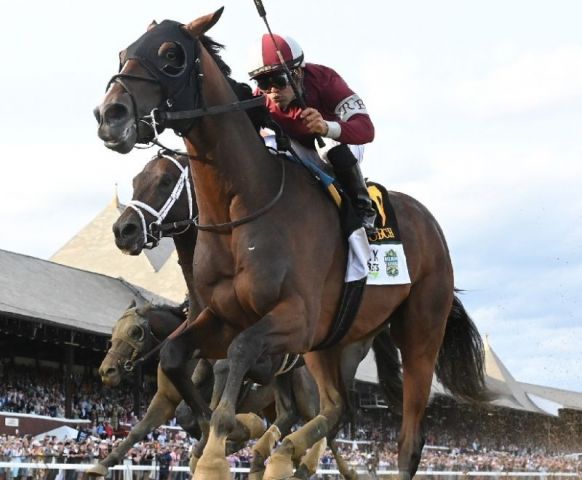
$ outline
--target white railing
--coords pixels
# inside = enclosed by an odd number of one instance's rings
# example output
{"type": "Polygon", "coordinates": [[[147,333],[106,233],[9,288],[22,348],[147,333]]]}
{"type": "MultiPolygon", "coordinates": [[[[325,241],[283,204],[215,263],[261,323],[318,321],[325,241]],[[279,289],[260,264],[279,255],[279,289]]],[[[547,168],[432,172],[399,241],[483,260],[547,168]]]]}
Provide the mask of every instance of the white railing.
{"type": "MultiPolygon", "coordinates": [[[[515,477],[523,478],[524,477],[535,479],[562,478],[581,478],[582,473],[558,472],[554,473],[540,472],[500,472],[478,471],[463,472],[459,471],[419,471],[415,474],[419,476],[452,477],[487,477],[507,479],[515,477]]],[[[0,462],[0,469],[47,469],[86,471],[94,464],[51,463],[33,462],[26,463],[13,462],[0,462]]],[[[110,470],[119,471],[123,471],[124,480],[132,480],[132,472],[137,471],[155,471],[160,469],[156,466],[140,465],[116,465],[110,470]]],[[[376,470],[376,476],[398,476],[398,470],[376,470]]],[[[318,469],[317,475],[339,475],[339,471],[334,469],[318,469]]],[[[189,472],[189,467],[185,466],[174,466],[170,468],[170,472],[189,472]]],[[[231,468],[231,473],[249,473],[249,468],[231,468]]],[[[356,469],[357,474],[362,474],[368,472],[361,467],[356,469]]]]}

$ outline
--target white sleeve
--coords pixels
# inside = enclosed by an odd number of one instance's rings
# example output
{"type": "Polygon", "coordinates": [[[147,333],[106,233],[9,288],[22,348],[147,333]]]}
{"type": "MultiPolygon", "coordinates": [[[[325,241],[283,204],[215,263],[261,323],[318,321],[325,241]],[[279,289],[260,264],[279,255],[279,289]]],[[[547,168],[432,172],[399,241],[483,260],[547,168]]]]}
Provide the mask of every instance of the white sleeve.
{"type": "Polygon", "coordinates": [[[366,107],[363,101],[356,93],[339,102],[335,109],[335,114],[339,117],[341,121],[346,121],[354,115],[357,114],[363,114],[368,115],[366,107]]]}

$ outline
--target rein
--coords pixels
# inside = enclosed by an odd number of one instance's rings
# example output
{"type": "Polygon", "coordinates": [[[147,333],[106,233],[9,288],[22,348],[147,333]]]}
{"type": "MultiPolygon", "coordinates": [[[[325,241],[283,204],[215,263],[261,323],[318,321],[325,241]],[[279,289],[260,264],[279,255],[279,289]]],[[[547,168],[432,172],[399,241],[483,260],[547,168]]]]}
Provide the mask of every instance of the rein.
{"type": "Polygon", "coordinates": [[[284,189],[286,173],[285,172],[285,160],[280,157],[282,170],[281,177],[281,181],[279,189],[277,193],[270,202],[251,214],[233,221],[216,224],[200,224],[197,215],[192,221],[197,230],[208,231],[215,231],[230,230],[236,227],[252,221],[264,214],[272,208],[282,196],[284,189]]]}
{"type": "MultiPolygon", "coordinates": [[[[156,38],[160,38],[167,33],[168,37],[165,41],[176,41],[178,45],[192,46],[191,50],[182,46],[186,59],[179,74],[170,75],[164,65],[160,65],[157,59],[150,58],[153,39],[148,39],[147,33],[127,48],[126,62],[134,59],[150,76],[145,76],[122,73],[123,66],[120,64],[120,72],[110,79],[107,88],[117,82],[129,96],[133,105],[136,130],[140,124],[146,124],[151,130],[154,137],[150,140],[140,139],[137,143],[154,143],[172,152],[159,142],[159,130],[164,128],[167,124],[184,120],[192,120],[185,129],[179,129],[177,124],[172,127],[179,136],[184,136],[193,128],[194,120],[207,116],[238,112],[265,105],[263,96],[223,105],[208,106],[204,105],[202,91],[204,75],[200,67],[200,40],[185,37],[180,24],[166,20],[155,28],[156,38]],[[154,107],[149,114],[138,117],[138,107],[135,97],[124,80],[142,81],[158,85],[166,98],[158,107],[154,107]],[[188,110],[189,106],[196,107],[188,110]]],[[[134,209],[140,216],[144,233],[144,243],[149,245],[148,233],[152,240],[152,248],[158,244],[160,236],[154,233],[193,225],[200,230],[220,232],[231,229],[254,220],[272,208],[282,196],[285,183],[285,166],[282,160],[281,183],[278,192],[269,203],[250,215],[233,221],[216,224],[200,224],[197,217],[191,220],[162,225],[163,219],[168,212],[163,213],[164,207],[158,212],[147,205],[137,201],[130,203],[130,207],[134,209]],[[151,224],[151,234],[146,229],[146,222],[141,208],[156,217],[156,221],[151,224]]],[[[199,158],[188,155],[192,159],[199,158]]]]}
{"type": "Polygon", "coordinates": [[[265,105],[265,100],[261,95],[252,99],[235,102],[229,104],[198,108],[193,110],[175,111],[163,111],[159,112],[160,120],[167,121],[193,119],[205,116],[210,116],[227,113],[243,111],[265,105]]]}

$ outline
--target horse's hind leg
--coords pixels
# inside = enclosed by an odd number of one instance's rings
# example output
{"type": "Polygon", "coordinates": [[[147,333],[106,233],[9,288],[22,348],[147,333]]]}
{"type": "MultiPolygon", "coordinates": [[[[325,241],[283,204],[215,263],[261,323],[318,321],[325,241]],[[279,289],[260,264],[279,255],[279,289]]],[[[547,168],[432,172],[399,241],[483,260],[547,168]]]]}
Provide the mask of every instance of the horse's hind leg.
{"type": "Polygon", "coordinates": [[[398,466],[401,479],[407,480],[413,477],[418,467],[424,442],[422,431],[422,422],[429,397],[435,364],[443,337],[447,319],[452,304],[453,294],[453,287],[445,280],[434,274],[425,278],[419,283],[414,285],[405,303],[400,307],[391,324],[391,333],[401,351],[403,371],[403,417],[399,440],[398,466]]]}

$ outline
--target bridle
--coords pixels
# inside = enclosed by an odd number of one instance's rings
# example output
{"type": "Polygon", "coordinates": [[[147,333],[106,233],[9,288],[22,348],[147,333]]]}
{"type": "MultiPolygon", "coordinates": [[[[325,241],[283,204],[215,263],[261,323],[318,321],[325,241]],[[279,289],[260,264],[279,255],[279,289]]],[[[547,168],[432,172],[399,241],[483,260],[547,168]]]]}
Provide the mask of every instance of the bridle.
{"type": "Polygon", "coordinates": [[[137,364],[143,362],[150,357],[154,353],[159,349],[155,347],[161,345],[162,341],[156,337],[151,328],[150,322],[138,313],[136,308],[133,308],[123,316],[132,314],[137,315],[139,319],[139,324],[135,326],[141,329],[141,335],[137,339],[132,338],[128,335],[124,338],[117,338],[118,341],[130,347],[132,352],[129,359],[125,358],[128,357],[111,347],[108,351],[106,356],[112,356],[117,358],[116,364],[124,371],[128,373],[132,372],[137,364]],[[146,348],[148,344],[155,345],[150,349],[146,348]],[[143,350],[148,350],[148,352],[140,356],[143,350]]]}
{"type": "MultiPolygon", "coordinates": [[[[251,99],[223,105],[205,106],[203,98],[201,80],[204,76],[200,67],[200,40],[192,37],[182,30],[183,25],[175,21],[165,20],[142,36],[126,49],[125,62],[134,59],[150,76],[122,73],[123,66],[120,62],[119,73],[112,76],[107,86],[107,91],[113,83],[119,84],[131,100],[134,112],[137,143],[153,143],[165,148],[157,138],[166,126],[171,128],[180,136],[185,136],[193,127],[196,121],[202,117],[246,110],[264,105],[264,100],[261,96],[251,99]],[[133,93],[126,80],[154,83],[161,88],[164,100],[147,114],[140,117],[138,111],[138,104],[133,93]],[[152,58],[151,51],[158,51],[160,44],[170,42],[181,49],[184,56],[184,63],[180,67],[168,66],[158,57],[152,58]],[[146,124],[151,130],[152,138],[140,138],[138,125],[146,124]]],[[[200,230],[223,232],[252,221],[270,210],[282,196],[285,183],[285,164],[282,160],[281,184],[278,191],[271,201],[255,212],[243,218],[219,224],[200,225],[195,218],[182,221],[187,226],[193,224],[200,230]]],[[[157,246],[161,237],[160,227],[163,220],[160,216],[164,209],[158,212],[146,205],[131,205],[139,214],[144,228],[144,243],[150,248],[157,246]],[[157,218],[150,226],[159,231],[148,231],[143,213],[140,209],[135,207],[143,208],[157,218]]],[[[188,155],[192,159],[200,158],[188,155]]]]}
{"type": "Polygon", "coordinates": [[[154,159],[159,159],[164,158],[171,161],[180,171],[180,176],[168,198],[162,207],[158,210],[139,200],[131,200],[126,207],[133,209],[138,215],[141,221],[144,243],[143,248],[152,249],[157,246],[164,235],[167,236],[179,235],[187,231],[191,223],[186,224],[183,230],[176,232],[168,233],[168,229],[164,229],[164,233],[160,227],[185,188],[187,196],[189,213],[188,219],[193,219],[194,212],[192,191],[189,172],[189,166],[183,166],[173,157],[160,152],[154,159]],[[144,211],[153,216],[156,219],[148,225],[145,218],[144,211]]]}
{"type": "MultiPolygon", "coordinates": [[[[162,118],[162,114],[174,110],[197,109],[203,106],[200,81],[201,76],[199,55],[200,51],[200,42],[183,31],[181,23],[165,20],[144,34],[126,49],[123,64],[120,59],[119,72],[112,76],[107,85],[107,91],[113,83],[119,84],[132,101],[136,129],[140,124],[147,124],[155,136],[165,128],[166,118],[162,118]],[[126,80],[153,83],[161,89],[163,101],[146,115],[139,117],[138,103],[132,90],[126,80]],[[163,58],[152,53],[157,52],[162,43],[170,42],[183,54],[183,63],[179,66],[171,65],[163,58]],[[122,72],[124,65],[130,60],[134,60],[144,69],[147,75],[128,74],[122,72]]],[[[181,136],[192,127],[191,123],[186,130],[179,129],[177,125],[172,126],[181,136]]],[[[150,139],[138,138],[137,143],[149,143],[150,139]]]]}

